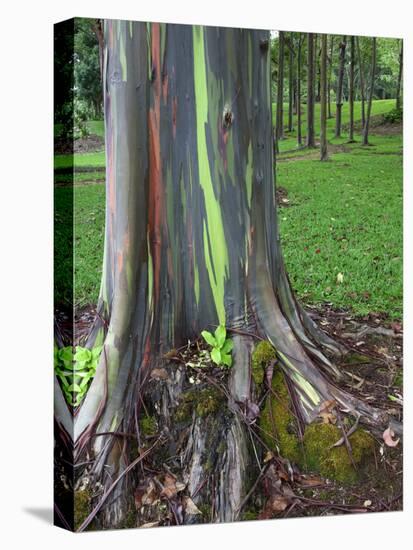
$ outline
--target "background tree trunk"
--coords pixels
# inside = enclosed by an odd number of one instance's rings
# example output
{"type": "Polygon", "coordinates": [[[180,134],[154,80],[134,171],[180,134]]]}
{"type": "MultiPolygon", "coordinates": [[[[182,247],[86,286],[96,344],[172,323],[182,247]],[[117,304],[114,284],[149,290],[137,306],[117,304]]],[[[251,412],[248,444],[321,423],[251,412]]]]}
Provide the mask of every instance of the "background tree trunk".
{"type": "Polygon", "coordinates": [[[306,147],[315,147],[314,111],[314,35],[308,32],[307,37],[307,128],[306,147]]]}
{"type": "Polygon", "coordinates": [[[376,39],[374,36],[372,39],[372,49],[371,68],[370,83],[368,101],[367,107],[367,111],[364,128],[363,129],[363,137],[362,144],[366,146],[369,145],[369,126],[371,114],[372,103],[374,92],[375,75],[376,65],[376,39]]]}
{"type": "Polygon", "coordinates": [[[298,40],[297,55],[297,80],[296,84],[297,92],[297,143],[300,148],[302,145],[302,132],[301,109],[301,56],[302,44],[304,36],[300,33],[298,40]]]}
{"type": "Polygon", "coordinates": [[[283,30],[279,32],[278,57],[278,65],[277,88],[276,118],[276,152],[279,153],[279,140],[284,138],[284,134],[283,105],[284,83],[284,43],[285,39],[283,30]]]}
{"type": "Polygon", "coordinates": [[[328,160],[327,139],[327,35],[324,33],[321,37],[321,53],[320,76],[320,90],[321,94],[320,101],[320,160],[324,161],[328,160]]]}
{"type": "Polygon", "coordinates": [[[330,54],[328,60],[328,81],[327,85],[328,111],[328,116],[327,114],[328,119],[331,119],[333,115],[332,116],[331,105],[331,81],[332,77],[333,59],[333,51],[334,39],[334,35],[330,35],[330,54]]]}
{"type": "Polygon", "coordinates": [[[321,86],[320,81],[320,60],[321,46],[319,49],[318,38],[318,34],[314,34],[314,63],[315,85],[315,103],[320,102],[320,94],[321,94],[320,90],[321,86]]]}
{"type": "Polygon", "coordinates": [[[336,103],[336,116],[335,137],[341,137],[341,127],[342,121],[341,113],[342,109],[343,93],[343,86],[344,74],[345,62],[346,40],[346,36],[343,36],[342,42],[339,45],[340,50],[339,59],[339,67],[337,88],[336,103]]]}
{"type": "Polygon", "coordinates": [[[355,55],[355,40],[354,36],[350,36],[350,62],[349,85],[349,143],[354,142],[354,77],[355,55]]]}
{"type": "Polygon", "coordinates": [[[357,53],[359,69],[359,82],[360,86],[361,104],[361,121],[363,132],[365,124],[365,94],[364,71],[364,67],[362,61],[361,52],[360,48],[359,37],[356,37],[356,41],[357,53]]]}
{"type": "Polygon", "coordinates": [[[399,57],[399,68],[397,85],[396,100],[396,109],[400,109],[401,107],[402,86],[403,64],[403,40],[401,40],[400,50],[399,57]]]}
{"type": "Polygon", "coordinates": [[[288,131],[291,132],[293,131],[293,119],[294,97],[294,52],[293,45],[294,47],[293,38],[293,33],[290,33],[288,48],[289,46],[289,100],[288,123],[288,131]]]}

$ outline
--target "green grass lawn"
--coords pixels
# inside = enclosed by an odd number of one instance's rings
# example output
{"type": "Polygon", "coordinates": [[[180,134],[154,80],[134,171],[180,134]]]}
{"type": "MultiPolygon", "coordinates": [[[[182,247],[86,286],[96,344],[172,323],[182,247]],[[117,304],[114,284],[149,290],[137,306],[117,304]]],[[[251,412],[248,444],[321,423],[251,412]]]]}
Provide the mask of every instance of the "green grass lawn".
{"type": "MultiPolygon", "coordinates": [[[[370,311],[387,312],[391,318],[400,318],[402,313],[402,155],[402,135],[377,135],[371,134],[371,147],[362,147],[360,143],[345,145],[345,152],[332,153],[330,162],[320,163],[316,149],[295,151],[296,143],[294,135],[280,142],[282,152],[277,167],[277,185],[287,188],[291,206],[279,210],[280,229],[286,264],[293,287],[304,303],[319,304],[328,301],[336,306],[350,308],[356,314],[363,315],[370,311]],[[337,273],[343,273],[343,283],[337,283],[337,273]]],[[[105,189],[101,183],[84,183],[103,179],[104,173],[97,171],[76,173],[75,200],[75,222],[74,231],[75,249],[74,282],[75,300],[77,304],[96,303],[99,291],[103,252],[105,189]]],[[[74,168],[97,167],[105,166],[105,152],[74,154],[74,168]]],[[[394,100],[374,101],[372,115],[384,113],[394,108],[394,100]]],[[[60,169],[71,168],[73,164],[71,155],[56,155],[55,166],[60,169]]],[[[61,224],[56,229],[56,248],[70,235],[70,229],[61,224]]],[[[334,119],[329,120],[329,140],[332,145],[345,144],[348,138],[345,133],[341,139],[333,139],[334,119]]],[[[67,201],[71,191],[63,186],[55,191],[56,201],[67,201]]],[[[67,271],[70,267],[61,257],[61,274],[56,277],[67,282],[67,271]]],[[[96,133],[103,130],[103,123],[98,121],[89,123],[96,133]]],[[[348,123],[348,105],[343,105],[343,124],[348,123]]],[[[67,182],[67,174],[60,174],[55,181],[67,182]]],[[[356,104],[356,120],[360,118],[360,104],[356,104]]]]}
{"type": "Polygon", "coordinates": [[[103,250],[105,215],[105,187],[101,184],[91,184],[82,186],[76,186],[74,192],[74,199],[75,221],[74,228],[75,250],[74,281],[74,291],[76,304],[96,303],[99,291],[103,259],[103,250]]]}
{"type": "Polygon", "coordinates": [[[286,264],[293,287],[301,299],[307,303],[317,304],[327,301],[338,307],[352,308],[356,314],[364,315],[370,311],[387,312],[391,318],[400,318],[402,313],[402,158],[401,154],[402,138],[398,136],[372,136],[375,147],[362,147],[356,144],[351,146],[349,152],[332,154],[329,162],[323,163],[316,159],[302,159],[279,162],[277,168],[277,185],[285,187],[288,191],[291,207],[279,209],[280,231],[286,264]],[[338,272],[344,275],[343,283],[337,283],[338,272]]]}

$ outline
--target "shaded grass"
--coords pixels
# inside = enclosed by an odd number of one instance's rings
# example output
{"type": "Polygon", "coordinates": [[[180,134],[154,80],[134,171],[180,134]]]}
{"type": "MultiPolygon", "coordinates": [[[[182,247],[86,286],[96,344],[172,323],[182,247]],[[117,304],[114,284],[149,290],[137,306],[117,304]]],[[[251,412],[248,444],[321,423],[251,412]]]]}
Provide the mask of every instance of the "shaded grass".
{"type": "Polygon", "coordinates": [[[56,173],[54,179],[55,183],[60,184],[70,184],[73,182],[76,184],[95,183],[99,182],[104,184],[105,178],[105,171],[93,171],[81,172],[77,171],[74,173],[56,173]]]}
{"type": "Polygon", "coordinates": [[[101,184],[89,184],[84,186],[66,187],[55,187],[55,276],[56,300],[60,303],[82,305],[88,303],[96,303],[98,298],[102,268],[103,254],[105,203],[105,187],[101,184]]]}
{"type": "Polygon", "coordinates": [[[329,162],[324,163],[314,160],[285,161],[277,164],[277,185],[287,188],[292,208],[282,208],[279,213],[281,237],[286,265],[294,289],[305,302],[316,304],[328,301],[337,306],[352,308],[356,314],[364,315],[371,311],[386,312],[392,318],[399,318],[402,313],[402,175],[401,136],[374,136],[375,147],[362,147],[356,144],[350,146],[350,152],[332,154],[329,162]],[[345,276],[342,284],[337,283],[338,272],[345,276]]]}
{"type": "MultiPolygon", "coordinates": [[[[279,145],[280,153],[289,150],[294,150],[297,146],[297,116],[293,116],[293,122],[294,132],[286,132],[288,104],[284,104],[284,111],[285,139],[279,141],[279,145]]],[[[372,116],[383,114],[392,110],[395,105],[395,99],[389,99],[385,100],[374,100],[372,106],[372,116]]],[[[327,119],[327,138],[329,141],[333,139],[335,130],[335,104],[332,102],[332,112],[333,118],[327,119]]],[[[315,133],[317,138],[320,132],[320,104],[315,104],[315,133]]],[[[302,129],[303,143],[305,143],[307,114],[306,109],[306,105],[302,104],[301,108],[302,112],[302,129]]],[[[349,123],[349,107],[348,103],[344,103],[342,107],[342,124],[345,125],[349,123]]],[[[361,101],[356,101],[354,107],[354,118],[355,122],[361,120],[361,101]]],[[[337,143],[344,143],[348,141],[348,133],[342,130],[342,137],[334,140],[337,143]]],[[[273,120],[276,121],[276,113],[275,104],[273,104],[273,120]]],[[[361,139],[356,134],[356,139],[361,139]]]]}
{"type": "Polygon", "coordinates": [[[56,155],[54,157],[54,169],[67,169],[81,167],[105,167],[105,151],[100,152],[68,154],[56,155]]]}

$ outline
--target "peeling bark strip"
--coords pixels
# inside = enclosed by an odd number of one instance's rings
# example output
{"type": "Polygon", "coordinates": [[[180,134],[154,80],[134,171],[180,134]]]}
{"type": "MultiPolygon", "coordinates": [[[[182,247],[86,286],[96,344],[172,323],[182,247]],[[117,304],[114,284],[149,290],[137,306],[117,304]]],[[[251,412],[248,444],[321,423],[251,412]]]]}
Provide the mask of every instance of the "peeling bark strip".
{"type": "MultiPolygon", "coordinates": [[[[316,415],[321,402],[334,399],[347,410],[358,410],[373,422],[380,414],[340,391],[325,376],[339,374],[322,350],[338,354],[341,350],[314,324],[294,298],[284,267],[277,225],[274,180],[270,84],[269,32],[265,31],[107,20],[104,25],[104,89],[107,173],[105,250],[98,319],[89,337],[89,347],[103,341],[103,350],[94,380],[74,419],[75,460],[77,464],[75,486],[82,484],[82,464],[85,454],[93,462],[86,475],[92,482],[111,490],[111,501],[99,512],[103,525],[118,526],[124,517],[130,479],[123,474],[129,465],[128,441],[110,433],[135,433],[139,444],[138,421],[142,404],[141,391],[151,369],[159,365],[165,352],[198,337],[202,330],[222,323],[231,329],[257,334],[270,341],[297,397],[300,416],[309,423],[316,415]]],[[[227,446],[225,468],[221,471],[220,492],[238,478],[233,502],[227,504],[223,495],[217,517],[228,519],[242,500],[243,461],[237,455],[240,445],[238,425],[233,424],[227,446]]],[[[250,369],[247,339],[234,337],[231,400],[248,400],[250,393],[250,369]]]]}

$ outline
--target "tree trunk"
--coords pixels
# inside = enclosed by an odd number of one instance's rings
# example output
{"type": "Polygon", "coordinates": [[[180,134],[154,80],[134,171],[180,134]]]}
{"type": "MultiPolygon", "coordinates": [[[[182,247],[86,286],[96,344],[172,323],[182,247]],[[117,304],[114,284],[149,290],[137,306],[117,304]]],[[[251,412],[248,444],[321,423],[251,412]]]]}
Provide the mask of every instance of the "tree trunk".
{"type": "Polygon", "coordinates": [[[334,35],[330,35],[330,53],[328,61],[328,81],[327,86],[328,116],[327,114],[328,119],[332,119],[331,102],[331,82],[333,63],[333,51],[334,39],[334,35]]]}
{"type": "Polygon", "coordinates": [[[367,111],[364,128],[363,129],[363,135],[362,144],[366,146],[369,145],[369,126],[371,114],[372,103],[374,92],[375,75],[376,67],[376,39],[377,38],[373,37],[372,42],[372,49],[371,68],[370,83],[368,100],[367,107],[367,111]]]}
{"type": "Polygon", "coordinates": [[[300,148],[302,145],[302,132],[301,109],[301,52],[303,36],[300,32],[298,41],[297,58],[297,80],[296,84],[297,92],[297,143],[300,148]]]}
{"type": "Polygon", "coordinates": [[[359,37],[356,37],[357,57],[358,57],[359,73],[360,90],[361,98],[361,112],[362,132],[364,129],[366,116],[365,118],[365,92],[364,73],[364,69],[362,61],[361,53],[360,48],[359,37]]]}
{"type": "MultiPolygon", "coordinates": [[[[206,496],[214,495],[213,522],[235,519],[245,496],[251,472],[243,410],[254,400],[250,360],[253,337],[267,340],[275,347],[278,363],[289,381],[300,419],[307,423],[315,419],[324,401],[334,399],[343,410],[361,414],[367,423],[386,422],[388,417],[341,390],[328,377],[341,374],[330,358],[345,351],[315,325],[294,297],[284,267],[277,224],[272,146],[269,35],[266,31],[106,20],[104,26],[105,52],[104,91],[107,172],[104,266],[97,318],[87,341],[87,348],[103,341],[103,349],[91,386],[72,420],[57,383],[55,398],[55,414],[58,434],[74,452],[74,488],[87,485],[93,495],[94,509],[76,528],[83,531],[93,520],[105,528],[123,526],[134,489],[133,469],[159,444],[171,458],[175,453],[179,428],[168,421],[183,390],[182,369],[168,373],[168,381],[156,383],[156,368],[170,365],[164,355],[196,339],[203,329],[223,324],[234,336],[227,409],[204,418],[194,415],[186,445],[185,463],[189,469],[189,495],[196,500],[201,477],[207,481],[206,496]],[[141,450],[140,420],[145,409],[143,392],[147,391],[165,430],[149,449],[141,450]],[[211,456],[220,438],[221,456],[211,456]]],[[[176,522],[190,523],[191,519],[176,513],[176,522]]]]}
{"type": "Polygon", "coordinates": [[[276,127],[275,132],[276,136],[276,152],[279,153],[279,140],[284,138],[284,117],[283,113],[284,71],[284,43],[285,39],[283,31],[279,31],[279,38],[278,65],[277,88],[276,120],[276,127]]]}
{"type": "Polygon", "coordinates": [[[350,42],[350,63],[349,86],[349,141],[350,143],[354,142],[354,77],[355,55],[355,37],[351,35],[350,42]]]}
{"type": "Polygon", "coordinates": [[[314,54],[315,58],[314,63],[315,78],[316,84],[315,103],[320,102],[321,94],[321,77],[320,73],[321,69],[319,61],[321,50],[321,46],[319,52],[318,41],[318,34],[315,34],[314,45],[314,54]]]}
{"type": "Polygon", "coordinates": [[[402,103],[401,98],[402,92],[401,94],[402,86],[403,64],[403,40],[401,40],[401,43],[399,55],[399,68],[397,85],[396,100],[396,109],[400,109],[402,103]]]}
{"type": "Polygon", "coordinates": [[[314,111],[314,35],[308,32],[307,37],[307,130],[306,145],[311,148],[315,147],[314,111]]]}
{"type": "Polygon", "coordinates": [[[327,139],[327,35],[323,34],[321,37],[321,55],[320,78],[320,90],[321,94],[320,99],[320,160],[324,161],[328,160],[327,139]]]}
{"type": "Polygon", "coordinates": [[[289,100],[288,123],[288,131],[291,132],[293,131],[293,119],[294,97],[294,61],[293,38],[293,33],[290,33],[289,48],[289,100]]]}
{"type": "Polygon", "coordinates": [[[346,36],[343,36],[343,39],[339,46],[340,50],[339,59],[339,63],[338,82],[337,86],[336,109],[336,116],[335,137],[340,137],[341,135],[342,115],[341,117],[342,108],[343,84],[344,76],[345,60],[346,40],[346,36]]]}

